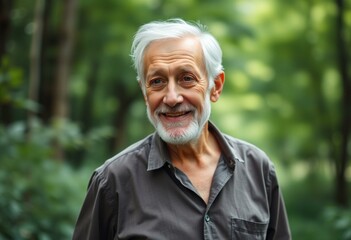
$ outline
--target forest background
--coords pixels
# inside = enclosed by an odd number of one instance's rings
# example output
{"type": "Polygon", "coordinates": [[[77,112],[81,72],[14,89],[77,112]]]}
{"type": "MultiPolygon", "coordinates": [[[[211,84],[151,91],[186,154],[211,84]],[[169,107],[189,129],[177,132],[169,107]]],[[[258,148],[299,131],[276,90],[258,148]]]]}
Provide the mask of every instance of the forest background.
{"type": "Polygon", "coordinates": [[[92,171],[120,150],[153,131],[146,117],[143,99],[129,55],[133,36],[139,26],[149,21],[180,17],[190,21],[198,21],[208,26],[222,46],[226,76],[225,90],[218,103],[213,104],[211,119],[222,131],[255,144],[266,151],[276,166],[286,203],[294,240],[351,239],[350,181],[351,177],[350,159],[351,91],[350,64],[351,28],[351,0],[297,0],[291,1],[269,0],[84,0],[38,0],[34,1],[0,0],[0,239],[70,239],[92,171]]]}

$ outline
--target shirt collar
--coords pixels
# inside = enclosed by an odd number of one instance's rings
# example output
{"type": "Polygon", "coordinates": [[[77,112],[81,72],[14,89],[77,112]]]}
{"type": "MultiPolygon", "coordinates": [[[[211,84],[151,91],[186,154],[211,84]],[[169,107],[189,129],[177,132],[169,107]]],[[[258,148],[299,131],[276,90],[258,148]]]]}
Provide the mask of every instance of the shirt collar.
{"type": "Polygon", "coordinates": [[[221,132],[213,123],[209,121],[209,130],[213,133],[217,140],[220,146],[223,155],[228,167],[234,170],[236,162],[238,162],[243,163],[244,161],[239,152],[238,146],[234,144],[230,144],[226,135],[221,132]]]}
{"type": "Polygon", "coordinates": [[[149,151],[148,162],[148,166],[147,170],[149,171],[161,168],[165,163],[170,162],[169,156],[166,143],[163,141],[157,133],[154,133],[152,138],[150,152],[149,151]]]}
{"type": "MultiPolygon", "coordinates": [[[[162,167],[167,163],[171,163],[166,143],[161,139],[159,135],[155,132],[152,137],[151,147],[148,158],[148,165],[147,170],[150,171],[158,169],[162,167]]],[[[221,133],[219,129],[209,120],[209,129],[214,135],[219,143],[221,150],[228,167],[234,170],[236,161],[244,162],[238,153],[237,149],[229,144],[223,133],[221,133]]]]}

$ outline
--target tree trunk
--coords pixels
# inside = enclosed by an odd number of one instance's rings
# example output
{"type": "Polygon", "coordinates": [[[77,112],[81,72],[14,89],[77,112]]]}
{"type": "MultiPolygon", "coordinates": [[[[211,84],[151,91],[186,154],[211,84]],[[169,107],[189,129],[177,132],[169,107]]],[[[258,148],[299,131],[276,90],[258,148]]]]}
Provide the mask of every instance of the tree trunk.
{"type": "Polygon", "coordinates": [[[0,0],[0,48],[0,62],[4,56],[6,52],[6,47],[10,31],[11,21],[10,15],[12,7],[13,1],[11,0],[0,0]]]}
{"type": "Polygon", "coordinates": [[[39,89],[39,97],[38,102],[40,109],[38,116],[45,124],[49,123],[52,116],[53,102],[53,98],[55,90],[52,86],[54,81],[56,63],[57,61],[57,50],[58,46],[57,36],[60,34],[56,32],[56,28],[51,22],[51,18],[53,10],[55,6],[51,0],[45,0],[45,5],[43,19],[43,30],[41,50],[41,70],[40,74],[41,78],[39,89]]]}
{"type": "Polygon", "coordinates": [[[93,117],[93,113],[94,107],[93,109],[95,87],[96,87],[98,77],[98,73],[100,68],[100,64],[98,60],[97,55],[94,56],[90,66],[90,70],[89,75],[87,79],[87,90],[84,97],[82,105],[82,111],[80,116],[80,120],[83,134],[87,133],[91,128],[93,117]]]}
{"type": "MultiPolygon", "coordinates": [[[[42,64],[41,62],[42,44],[43,26],[44,18],[45,0],[37,0],[36,3],[34,18],[34,25],[33,34],[30,52],[30,76],[29,81],[28,96],[30,100],[37,103],[39,96],[39,89],[41,74],[41,68],[42,64]]],[[[30,110],[28,113],[28,123],[28,129],[30,133],[30,122],[36,114],[30,110]]]]}
{"type": "Polygon", "coordinates": [[[348,207],[348,192],[346,175],[346,171],[349,157],[348,148],[350,138],[351,120],[351,83],[350,74],[348,71],[348,61],[346,37],[346,31],[344,21],[344,0],[336,0],[337,9],[336,24],[336,42],[338,58],[338,63],[342,84],[342,89],[341,112],[342,115],[340,132],[341,140],[340,152],[339,157],[338,163],[336,167],[336,200],[339,205],[344,207],[348,207]]]}
{"type": "MultiPolygon", "coordinates": [[[[0,0],[0,65],[2,68],[4,61],[3,63],[7,50],[6,52],[6,47],[10,31],[11,25],[11,20],[10,15],[13,3],[12,0],[0,0]]],[[[12,108],[11,103],[7,102],[0,102],[0,123],[7,125],[12,121],[12,108]]],[[[6,68],[3,70],[6,71],[6,68]]]]}
{"type": "MultiPolygon", "coordinates": [[[[110,142],[109,147],[109,149],[110,153],[114,153],[116,150],[120,150],[123,146],[124,148],[126,143],[125,141],[126,139],[127,121],[129,110],[131,106],[135,101],[137,98],[137,91],[133,92],[129,92],[124,90],[123,85],[119,85],[117,82],[115,89],[116,96],[118,97],[119,107],[115,114],[113,118],[113,123],[115,131],[114,135],[110,142]]],[[[118,78],[117,81],[118,83],[118,78]]]]}
{"type": "Polygon", "coordinates": [[[72,52],[74,40],[75,27],[75,18],[77,6],[77,0],[64,0],[64,7],[62,19],[62,25],[60,35],[61,38],[60,41],[56,78],[55,89],[56,91],[54,101],[53,118],[66,118],[68,115],[68,85],[70,70],[70,65],[72,61],[72,52]]]}
{"type": "MultiPolygon", "coordinates": [[[[63,14],[62,18],[60,35],[60,43],[58,55],[58,59],[55,86],[54,84],[55,93],[53,101],[53,119],[60,121],[65,120],[68,116],[68,84],[69,80],[70,68],[72,60],[72,52],[74,40],[75,26],[75,21],[77,6],[77,0],[64,0],[63,14]]],[[[54,143],[54,147],[55,157],[58,159],[63,159],[64,153],[60,143],[57,139],[54,143]]]]}
{"type": "MultiPolygon", "coordinates": [[[[93,115],[94,109],[93,107],[95,91],[98,77],[98,73],[100,68],[100,63],[97,55],[93,54],[92,61],[90,64],[89,73],[87,80],[87,90],[85,93],[82,103],[80,107],[81,111],[77,117],[81,127],[82,134],[86,134],[92,127],[93,122],[94,118],[94,113],[93,115]]],[[[74,151],[71,155],[72,163],[75,167],[80,167],[83,163],[86,156],[86,149],[79,149],[78,151],[74,151]]]]}

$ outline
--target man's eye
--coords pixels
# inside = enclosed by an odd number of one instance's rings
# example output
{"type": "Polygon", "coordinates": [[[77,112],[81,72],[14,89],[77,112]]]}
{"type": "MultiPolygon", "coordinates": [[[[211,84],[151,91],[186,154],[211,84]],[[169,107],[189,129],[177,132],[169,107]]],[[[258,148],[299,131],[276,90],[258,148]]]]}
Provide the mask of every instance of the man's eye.
{"type": "Polygon", "coordinates": [[[183,75],[183,81],[189,82],[187,81],[194,81],[194,78],[193,77],[189,75],[185,75],[184,77],[183,75]]]}
{"type": "Polygon", "coordinates": [[[151,87],[155,87],[162,86],[165,82],[163,79],[159,78],[154,78],[156,79],[151,79],[148,83],[149,86],[151,87]]]}
{"type": "Polygon", "coordinates": [[[184,75],[181,77],[179,81],[183,84],[190,85],[194,84],[196,82],[196,78],[192,75],[191,75],[188,74],[184,75]]]}

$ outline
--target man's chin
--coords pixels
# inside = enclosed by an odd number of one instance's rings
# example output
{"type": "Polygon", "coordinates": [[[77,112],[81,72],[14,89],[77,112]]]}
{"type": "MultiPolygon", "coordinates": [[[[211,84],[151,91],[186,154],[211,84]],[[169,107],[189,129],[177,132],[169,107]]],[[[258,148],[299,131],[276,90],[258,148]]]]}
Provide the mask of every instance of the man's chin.
{"type": "Polygon", "coordinates": [[[194,126],[180,127],[175,127],[166,129],[162,126],[157,126],[157,131],[160,137],[166,142],[170,144],[178,144],[180,145],[189,143],[197,140],[198,133],[197,128],[194,128],[194,126]]]}
{"type": "Polygon", "coordinates": [[[162,135],[160,134],[161,139],[165,142],[169,144],[176,145],[184,145],[189,143],[193,141],[192,140],[184,137],[183,136],[179,136],[175,137],[177,136],[162,135]]]}

